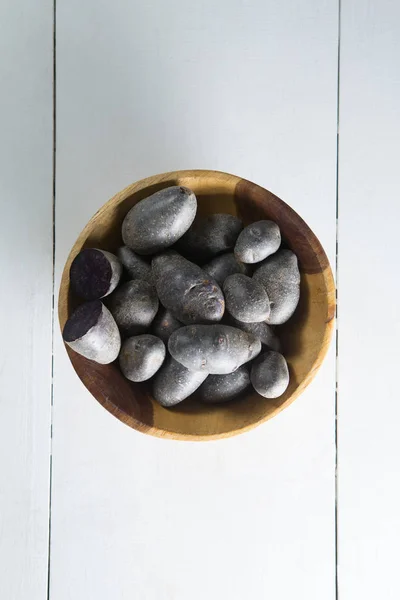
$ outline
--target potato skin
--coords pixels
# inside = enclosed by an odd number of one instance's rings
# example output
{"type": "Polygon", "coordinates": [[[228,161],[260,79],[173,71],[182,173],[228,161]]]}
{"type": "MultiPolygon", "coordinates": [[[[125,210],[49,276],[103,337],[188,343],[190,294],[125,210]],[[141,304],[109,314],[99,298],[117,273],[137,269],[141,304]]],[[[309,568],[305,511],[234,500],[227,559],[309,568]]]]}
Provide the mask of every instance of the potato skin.
{"type": "Polygon", "coordinates": [[[269,220],[262,220],[251,224],[244,228],[238,237],[234,250],[236,258],[244,263],[252,264],[258,263],[277,251],[281,243],[281,237],[280,230],[277,224],[269,220]]]}
{"type": "Polygon", "coordinates": [[[128,274],[130,279],[142,279],[146,281],[150,282],[151,276],[151,265],[145,260],[140,256],[135,253],[132,249],[127,246],[123,246],[118,249],[117,253],[118,257],[124,268],[128,274]]]}
{"type": "Polygon", "coordinates": [[[127,339],[123,342],[119,356],[119,362],[121,370],[125,377],[131,381],[136,382],[142,382],[148,380],[156,373],[163,363],[166,355],[166,349],[164,344],[160,339],[153,335],[149,334],[134,336],[127,339]]]}
{"type": "Polygon", "coordinates": [[[159,304],[155,288],[145,281],[137,279],[127,282],[114,292],[110,299],[110,310],[117,324],[123,333],[127,335],[136,335],[145,332],[152,322],[158,310],[159,304]]]}
{"type": "Polygon", "coordinates": [[[276,333],[272,327],[265,322],[255,323],[244,323],[237,320],[231,317],[230,322],[233,326],[243,330],[254,335],[259,338],[263,346],[266,346],[267,349],[274,350],[279,352],[281,349],[281,344],[279,339],[276,333]]]}
{"type": "Polygon", "coordinates": [[[232,316],[242,322],[252,323],[265,321],[270,316],[270,304],[268,296],[262,284],[255,280],[242,274],[235,274],[230,276],[224,281],[223,290],[225,295],[226,309],[232,316]]]}
{"type": "Polygon", "coordinates": [[[175,331],[169,338],[168,347],[170,354],[179,362],[189,369],[195,371],[206,372],[210,374],[226,374],[234,371],[243,364],[255,358],[261,351],[261,341],[251,334],[227,325],[217,324],[219,325],[194,325],[183,327],[175,331]]]}
{"type": "Polygon", "coordinates": [[[205,381],[200,387],[198,393],[201,400],[207,404],[211,404],[229,401],[236,398],[246,390],[250,385],[250,379],[248,365],[243,365],[232,373],[224,375],[209,375],[205,381]]]}
{"type": "Polygon", "coordinates": [[[175,330],[183,326],[182,323],[177,320],[169,310],[161,306],[152,324],[152,328],[151,329],[153,334],[161,339],[165,343],[167,343],[170,336],[175,330]]]}
{"type": "Polygon", "coordinates": [[[100,300],[85,303],[77,308],[72,314],[66,323],[63,330],[63,338],[66,344],[79,354],[100,364],[108,364],[114,361],[117,357],[119,353],[121,345],[121,340],[119,331],[116,323],[110,312],[100,300]]]}
{"type": "Polygon", "coordinates": [[[218,254],[233,249],[239,234],[243,227],[242,221],[238,218],[229,214],[217,213],[202,217],[198,217],[189,229],[179,241],[177,245],[177,250],[184,256],[190,260],[197,263],[203,263],[209,260],[218,254]]]}
{"type": "Polygon", "coordinates": [[[285,323],[293,314],[299,301],[300,295],[300,274],[296,255],[290,250],[283,248],[263,261],[253,275],[253,279],[261,283],[265,288],[271,304],[271,311],[266,323],[277,325],[285,323]]]}
{"type": "Polygon", "coordinates": [[[159,370],[154,377],[152,390],[154,399],[160,404],[165,407],[171,407],[181,402],[194,393],[207,377],[207,373],[190,371],[181,364],[173,359],[172,357],[168,357],[164,365],[159,370]]]}
{"type": "Polygon", "coordinates": [[[289,372],[286,360],[281,353],[273,351],[268,351],[260,356],[253,364],[251,370],[251,381],[254,388],[263,397],[272,399],[280,397],[284,393],[288,386],[289,382],[289,372]]]}
{"type": "Polygon", "coordinates": [[[227,277],[236,273],[248,274],[248,270],[246,265],[238,261],[233,253],[231,252],[217,256],[203,266],[203,270],[208,273],[221,287],[227,277]]]}
{"type": "Polygon", "coordinates": [[[197,201],[194,193],[187,188],[180,186],[172,186],[159,191],[137,203],[127,214],[122,225],[122,236],[124,244],[139,254],[148,255],[159,252],[172,245],[187,231],[195,218],[197,207],[197,201]]]}
{"type": "Polygon", "coordinates": [[[198,266],[184,258],[174,251],[169,251],[154,258],[152,264],[153,280],[155,284],[158,296],[163,306],[172,312],[176,319],[185,324],[196,323],[210,323],[220,321],[226,308],[222,291],[216,282],[211,278],[198,266]]]}

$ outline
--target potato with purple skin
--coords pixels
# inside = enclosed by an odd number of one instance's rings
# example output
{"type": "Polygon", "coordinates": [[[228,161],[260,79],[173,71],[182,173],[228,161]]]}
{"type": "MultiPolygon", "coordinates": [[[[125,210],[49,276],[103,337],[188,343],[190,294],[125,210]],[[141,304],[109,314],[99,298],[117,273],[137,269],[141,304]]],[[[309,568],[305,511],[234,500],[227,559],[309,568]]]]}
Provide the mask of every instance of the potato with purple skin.
{"type": "Polygon", "coordinates": [[[270,304],[268,296],[263,286],[255,280],[243,274],[235,274],[230,276],[224,281],[223,290],[225,295],[226,309],[234,318],[242,322],[252,323],[265,321],[270,316],[270,304]]]}
{"type": "Polygon", "coordinates": [[[158,338],[149,334],[144,334],[131,337],[123,342],[119,356],[119,362],[121,370],[125,377],[131,381],[136,382],[142,382],[151,378],[159,369],[162,365],[166,355],[166,351],[164,343],[158,338]]]}
{"type": "Polygon", "coordinates": [[[248,274],[247,266],[237,260],[233,253],[225,253],[214,258],[208,263],[202,267],[204,271],[210,275],[221,287],[225,280],[229,276],[237,273],[248,274]]]}
{"type": "Polygon", "coordinates": [[[266,323],[274,325],[279,325],[285,323],[293,314],[298,304],[300,296],[300,274],[296,255],[290,250],[283,248],[263,261],[253,275],[253,279],[262,284],[266,291],[270,301],[271,311],[266,323]]]}
{"type": "Polygon", "coordinates": [[[261,395],[266,398],[272,399],[280,397],[286,390],[289,384],[289,372],[286,360],[280,353],[273,351],[268,351],[260,356],[254,363],[251,370],[251,382],[255,390],[261,395]]]}
{"type": "Polygon", "coordinates": [[[171,407],[183,401],[197,390],[207,377],[207,373],[190,371],[170,356],[165,363],[155,375],[153,383],[153,397],[158,403],[165,407],[171,407]]]}
{"type": "Polygon", "coordinates": [[[277,351],[281,351],[281,344],[279,339],[274,330],[271,326],[264,322],[254,323],[244,323],[237,320],[231,317],[230,323],[235,327],[252,334],[260,339],[262,345],[269,349],[277,351]]]}
{"type": "Polygon", "coordinates": [[[272,221],[266,220],[262,220],[251,224],[244,228],[238,237],[235,246],[234,252],[237,259],[245,263],[253,264],[261,261],[277,251],[281,243],[281,237],[280,230],[277,224],[272,221]]]}
{"type": "Polygon", "coordinates": [[[252,335],[230,326],[218,324],[219,325],[194,325],[183,327],[174,332],[169,338],[168,349],[173,358],[191,370],[205,372],[212,374],[225,374],[233,372],[243,364],[255,358],[261,352],[261,343],[259,339],[252,335]]]}
{"type": "Polygon", "coordinates": [[[183,326],[183,324],[176,319],[170,311],[161,306],[152,324],[152,333],[156,336],[160,338],[164,343],[167,343],[170,336],[175,330],[183,326]]]}
{"type": "Polygon", "coordinates": [[[200,387],[198,393],[201,400],[205,403],[210,404],[226,402],[238,397],[250,386],[250,380],[249,371],[247,366],[243,365],[233,372],[225,375],[209,375],[205,381],[200,387]]]}
{"type": "Polygon", "coordinates": [[[184,258],[174,251],[169,251],[154,258],[152,262],[153,280],[161,303],[166,308],[182,323],[186,324],[195,323],[210,323],[220,321],[226,308],[222,291],[216,282],[211,278],[198,266],[184,258]]]}
{"type": "Polygon", "coordinates": [[[118,326],[125,335],[136,335],[145,332],[152,322],[158,311],[159,303],[156,293],[155,288],[145,281],[137,279],[128,282],[117,289],[110,299],[110,310],[118,326]]]}
{"type": "Polygon", "coordinates": [[[188,229],[195,218],[197,207],[196,195],[190,189],[180,186],[172,186],[159,191],[137,203],[127,214],[122,225],[122,236],[124,244],[139,254],[144,255],[150,255],[161,251],[174,244],[188,229]]]}
{"type": "Polygon", "coordinates": [[[127,246],[122,246],[117,250],[118,257],[123,266],[131,279],[141,279],[150,282],[151,278],[151,265],[127,246]]]}
{"type": "Polygon", "coordinates": [[[197,263],[203,263],[209,260],[218,254],[233,249],[240,232],[243,228],[243,222],[238,218],[229,214],[211,214],[205,217],[198,217],[186,233],[182,237],[177,244],[177,250],[184,256],[190,260],[197,263]]]}
{"type": "Polygon", "coordinates": [[[100,364],[108,364],[114,361],[117,357],[119,353],[121,345],[121,340],[119,331],[116,323],[110,312],[99,299],[91,302],[84,303],[75,310],[67,321],[63,329],[63,338],[66,344],[79,354],[100,364]]]}
{"type": "Polygon", "coordinates": [[[86,300],[94,300],[102,298],[110,294],[117,286],[120,280],[122,272],[122,266],[117,257],[113,254],[103,250],[92,248],[88,248],[81,251],[74,259],[70,268],[70,284],[75,293],[80,297],[86,300]]]}

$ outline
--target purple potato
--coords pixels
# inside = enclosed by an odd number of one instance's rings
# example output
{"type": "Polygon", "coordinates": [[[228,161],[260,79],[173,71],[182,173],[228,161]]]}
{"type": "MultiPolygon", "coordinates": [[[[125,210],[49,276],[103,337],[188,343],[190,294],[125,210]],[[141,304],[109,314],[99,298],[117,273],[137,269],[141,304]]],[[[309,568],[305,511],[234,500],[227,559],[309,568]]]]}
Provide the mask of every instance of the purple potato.
{"type": "Polygon", "coordinates": [[[270,304],[268,296],[263,286],[255,280],[243,274],[235,274],[228,277],[224,282],[223,289],[225,295],[226,309],[234,318],[242,322],[252,323],[265,321],[269,317],[270,311],[270,304]]]}
{"type": "Polygon", "coordinates": [[[206,372],[210,374],[226,374],[234,371],[243,364],[255,358],[261,351],[261,341],[251,334],[230,326],[219,324],[217,325],[194,325],[183,327],[175,331],[169,338],[168,347],[170,354],[179,362],[189,369],[195,371],[206,372]]]}
{"type": "Polygon", "coordinates": [[[119,353],[121,345],[121,340],[119,331],[114,319],[110,312],[103,304],[100,300],[97,300],[85,303],[77,308],[72,314],[66,323],[63,329],[63,338],[66,344],[79,354],[100,364],[108,364],[114,361],[117,357],[119,353]]]}
{"type": "Polygon", "coordinates": [[[281,237],[280,230],[277,224],[272,221],[267,220],[263,220],[251,224],[244,228],[238,237],[234,250],[236,258],[244,263],[252,264],[260,262],[278,250],[281,243],[281,237]]]}
{"type": "Polygon", "coordinates": [[[264,397],[271,399],[280,397],[287,389],[289,382],[289,372],[286,360],[281,353],[273,351],[267,351],[258,358],[253,364],[251,370],[251,382],[255,390],[264,397]]]}
{"type": "Polygon", "coordinates": [[[172,186],[159,191],[137,203],[127,214],[122,225],[122,237],[125,244],[139,254],[146,255],[154,254],[161,251],[174,244],[188,229],[195,218],[197,207],[197,201],[194,193],[187,188],[179,186],[172,186]]]}
{"type": "Polygon", "coordinates": [[[245,265],[237,260],[233,253],[225,253],[214,258],[208,263],[202,266],[203,270],[208,273],[221,287],[227,277],[236,273],[248,274],[246,265],[245,265]]]}
{"type": "Polygon", "coordinates": [[[136,382],[142,382],[151,378],[159,369],[162,365],[166,355],[166,351],[164,343],[158,338],[149,334],[144,334],[128,338],[122,345],[119,357],[119,362],[121,370],[125,377],[131,381],[136,382]]]}
{"type": "Polygon", "coordinates": [[[153,381],[153,396],[158,403],[165,407],[171,407],[181,402],[194,393],[207,377],[207,373],[190,371],[170,356],[161,368],[156,374],[153,381]]]}
{"type": "Polygon", "coordinates": [[[122,246],[117,250],[118,257],[126,271],[131,279],[141,279],[150,282],[151,278],[151,265],[127,246],[122,246]]]}
{"type": "Polygon", "coordinates": [[[211,214],[205,217],[198,217],[186,233],[179,241],[177,248],[180,253],[193,262],[203,262],[208,261],[216,255],[234,248],[237,239],[240,232],[243,228],[243,224],[241,220],[234,216],[229,214],[211,214]]]}
{"type": "Polygon", "coordinates": [[[249,369],[245,364],[233,372],[225,375],[209,375],[199,389],[199,396],[202,401],[209,404],[224,402],[231,400],[238,397],[241,394],[249,387],[250,383],[249,369]]]}
{"type": "Polygon", "coordinates": [[[110,299],[110,310],[117,324],[123,333],[127,335],[136,335],[145,332],[152,322],[157,313],[159,304],[154,286],[140,279],[130,281],[124,284],[114,293],[110,299]]]}
{"type": "Polygon", "coordinates": [[[117,257],[109,252],[103,250],[92,248],[88,248],[81,251],[74,259],[70,268],[70,279],[71,287],[78,296],[86,300],[94,300],[102,298],[110,294],[117,286],[120,280],[122,272],[122,266],[117,257]]]}
{"type": "Polygon", "coordinates": [[[232,317],[231,322],[232,326],[236,327],[254,335],[259,338],[263,346],[265,346],[269,349],[277,351],[281,351],[281,346],[280,341],[273,328],[273,327],[264,322],[254,323],[244,323],[237,320],[232,317]]]}
{"type": "Polygon", "coordinates": [[[192,263],[173,251],[169,251],[154,258],[152,262],[153,278],[160,301],[164,307],[172,312],[176,319],[185,324],[196,323],[210,323],[220,321],[224,313],[225,305],[222,291],[216,282],[211,278],[198,266],[192,263]]]}
{"type": "Polygon", "coordinates": [[[161,306],[152,324],[152,333],[156,336],[160,338],[164,343],[167,343],[170,336],[175,330],[182,327],[182,323],[177,320],[170,311],[161,306]]]}

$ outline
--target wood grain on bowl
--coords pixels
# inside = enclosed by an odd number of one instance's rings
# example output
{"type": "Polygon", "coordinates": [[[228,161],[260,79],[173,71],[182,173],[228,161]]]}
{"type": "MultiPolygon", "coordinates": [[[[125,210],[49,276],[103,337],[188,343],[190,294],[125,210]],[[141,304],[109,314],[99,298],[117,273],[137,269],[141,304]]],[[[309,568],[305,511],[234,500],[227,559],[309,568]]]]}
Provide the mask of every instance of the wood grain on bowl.
{"type": "Polygon", "coordinates": [[[267,400],[253,391],[244,397],[222,405],[205,405],[196,399],[196,395],[171,409],[163,408],[152,398],[147,384],[132,384],[124,378],[117,365],[98,365],[67,349],[74,368],[88,390],[104,407],[121,420],[135,429],[155,436],[186,440],[206,440],[228,437],[248,430],[271,418],[294,401],[314,377],[326,354],[332,334],[335,309],[335,288],[330,265],[321,244],[311,230],[295,211],[273,194],[257,185],[233,175],[219,172],[198,170],[173,172],[151,177],[133,184],[117,194],[94,215],[79,236],[70,253],[63,272],[59,295],[59,320],[62,328],[78,301],[74,296],[70,287],[69,272],[72,261],[82,248],[95,247],[114,252],[122,245],[121,224],[128,211],[140,200],[167,186],[177,185],[191,188],[197,196],[199,214],[220,213],[225,212],[240,216],[246,225],[256,220],[271,219],[279,225],[284,242],[298,255],[301,277],[301,295],[299,305],[294,315],[280,330],[283,352],[287,358],[290,374],[290,383],[285,393],[277,399],[267,400]]]}

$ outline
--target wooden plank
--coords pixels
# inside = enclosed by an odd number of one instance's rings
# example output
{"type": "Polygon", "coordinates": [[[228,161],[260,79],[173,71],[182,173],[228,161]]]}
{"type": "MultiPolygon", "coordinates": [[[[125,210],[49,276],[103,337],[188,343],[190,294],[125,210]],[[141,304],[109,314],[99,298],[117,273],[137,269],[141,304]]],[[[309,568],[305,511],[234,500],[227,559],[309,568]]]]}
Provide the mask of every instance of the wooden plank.
{"type": "MultiPolygon", "coordinates": [[[[238,174],[271,189],[298,210],[321,239],[333,264],[335,256],[335,229],[337,5],[333,2],[219,2],[186,3],[182,1],[110,4],[72,1],[58,6],[57,19],[57,285],[68,253],[86,220],[116,191],[144,176],[180,168],[214,168],[238,174]]],[[[107,413],[86,391],[74,373],[58,335],[55,351],[54,455],[51,579],[51,597],[58,600],[86,597],[196,600],[205,598],[272,598],[279,600],[295,597],[333,600],[335,596],[335,538],[334,515],[335,492],[334,399],[335,375],[333,349],[309,390],[287,410],[254,431],[229,440],[203,443],[176,442],[157,439],[134,432],[107,413]]]]}
{"type": "Polygon", "coordinates": [[[397,248],[400,187],[398,173],[398,161],[400,149],[400,79],[400,40],[398,34],[400,7],[398,3],[388,0],[378,3],[343,0],[342,5],[340,128],[339,245],[339,480],[338,522],[339,526],[339,597],[343,600],[362,598],[366,600],[378,598],[397,599],[400,595],[400,584],[396,575],[400,521],[399,513],[400,495],[398,458],[400,451],[398,424],[400,417],[399,396],[395,374],[398,366],[397,338],[400,334],[398,311],[399,283],[397,261],[397,248]]]}
{"type": "Polygon", "coordinates": [[[52,4],[46,0],[33,3],[7,0],[1,4],[0,29],[0,76],[2,90],[0,96],[0,198],[2,234],[0,238],[0,277],[3,295],[2,309],[0,313],[1,348],[0,355],[0,551],[0,598],[16,600],[44,600],[47,588],[48,554],[51,359],[52,275],[52,4]]]}

